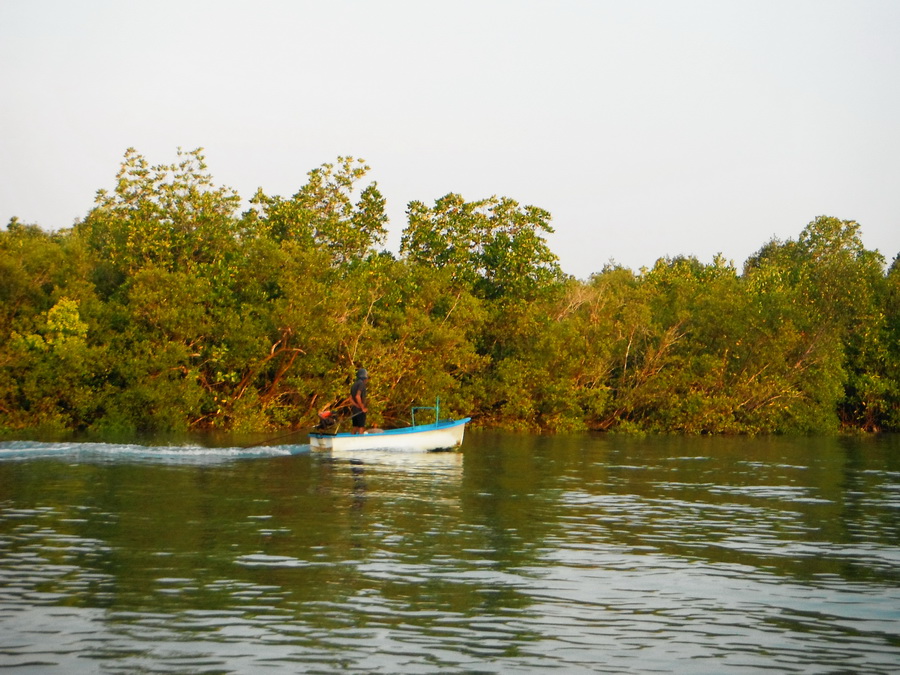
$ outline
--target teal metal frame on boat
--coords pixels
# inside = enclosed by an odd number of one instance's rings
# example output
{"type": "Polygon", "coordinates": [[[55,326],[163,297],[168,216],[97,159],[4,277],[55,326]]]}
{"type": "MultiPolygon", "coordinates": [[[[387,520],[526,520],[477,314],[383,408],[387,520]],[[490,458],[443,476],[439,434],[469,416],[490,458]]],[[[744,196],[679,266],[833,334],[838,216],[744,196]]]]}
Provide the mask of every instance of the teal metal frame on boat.
{"type": "Polygon", "coordinates": [[[434,406],[415,406],[411,408],[411,426],[416,428],[416,410],[434,410],[434,424],[438,424],[440,421],[440,397],[436,397],[436,402],[434,406]]]}

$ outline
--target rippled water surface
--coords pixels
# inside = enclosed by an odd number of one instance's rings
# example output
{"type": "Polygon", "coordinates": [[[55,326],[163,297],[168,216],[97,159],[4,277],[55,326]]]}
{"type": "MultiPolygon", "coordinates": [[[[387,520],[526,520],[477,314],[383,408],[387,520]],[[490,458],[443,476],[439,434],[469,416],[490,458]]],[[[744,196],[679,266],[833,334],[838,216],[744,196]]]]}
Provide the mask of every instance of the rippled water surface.
{"type": "Polygon", "coordinates": [[[0,668],[15,673],[524,673],[537,671],[675,673],[895,673],[900,671],[900,438],[720,439],[516,436],[482,432],[468,434],[462,453],[329,455],[298,447],[230,448],[71,443],[0,442],[0,668]]]}

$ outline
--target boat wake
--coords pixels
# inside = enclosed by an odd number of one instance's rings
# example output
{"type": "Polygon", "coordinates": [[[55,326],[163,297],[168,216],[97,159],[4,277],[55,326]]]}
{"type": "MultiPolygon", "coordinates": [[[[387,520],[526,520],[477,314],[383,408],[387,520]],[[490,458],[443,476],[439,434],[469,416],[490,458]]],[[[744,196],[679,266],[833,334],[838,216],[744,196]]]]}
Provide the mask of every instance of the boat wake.
{"type": "Polygon", "coordinates": [[[147,446],[134,444],[67,442],[8,441],[0,443],[0,461],[19,461],[51,458],[83,462],[138,462],[205,465],[231,462],[237,460],[280,457],[308,453],[309,445],[258,446],[249,448],[235,447],[204,447],[196,445],[174,446],[147,446]]]}

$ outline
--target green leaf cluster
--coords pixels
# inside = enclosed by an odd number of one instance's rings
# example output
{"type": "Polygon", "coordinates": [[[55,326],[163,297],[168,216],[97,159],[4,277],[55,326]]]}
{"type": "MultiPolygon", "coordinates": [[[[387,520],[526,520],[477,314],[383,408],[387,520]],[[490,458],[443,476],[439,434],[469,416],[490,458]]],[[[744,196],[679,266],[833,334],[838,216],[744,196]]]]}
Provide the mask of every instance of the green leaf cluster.
{"type": "Polygon", "coordinates": [[[387,231],[385,201],[364,162],[347,156],[315,169],[289,199],[257,191],[245,211],[237,193],[212,181],[202,151],[181,152],[176,163],[152,166],[134,149],[127,150],[113,192],[99,191],[93,210],[72,228],[50,233],[14,218],[0,234],[0,432],[44,428],[135,433],[210,428],[249,431],[310,426],[321,408],[341,405],[356,367],[370,370],[371,423],[388,426],[408,422],[409,410],[441,396],[443,410],[472,416],[476,424],[534,431],[584,430],[746,434],[900,430],[900,266],[863,247],[857,223],[824,216],[809,223],[795,240],[766,242],[740,271],[719,256],[707,265],[691,257],[666,258],[638,272],[610,264],[584,281],[565,276],[545,238],[552,230],[549,212],[503,197],[469,201],[452,192],[433,203],[410,202],[398,256],[381,250],[387,231]]]}

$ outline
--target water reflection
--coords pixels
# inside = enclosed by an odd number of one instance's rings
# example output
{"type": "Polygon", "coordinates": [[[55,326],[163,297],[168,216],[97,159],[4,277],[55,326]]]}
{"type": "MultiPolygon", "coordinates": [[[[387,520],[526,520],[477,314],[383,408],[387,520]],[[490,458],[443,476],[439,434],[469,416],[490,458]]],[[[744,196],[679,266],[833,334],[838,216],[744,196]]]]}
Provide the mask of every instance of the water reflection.
{"type": "Polygon", "coordinates": [[[717,439],[517,436],[476,432],[468,435],[464,453],[414,455],[267,454],[223,461],[227,448],[211,451],[207,462],[160,460],[170,448],[149,450],[150,461],[127,448],[121,455],[46,447],[42,457],[0,459],[0,664],[24,672],[293,672],[530,672],[554,667],[570,672],[854,671],[890,673],[900,668],[900,538],[900,444],[894,439],[717,439]]]}

